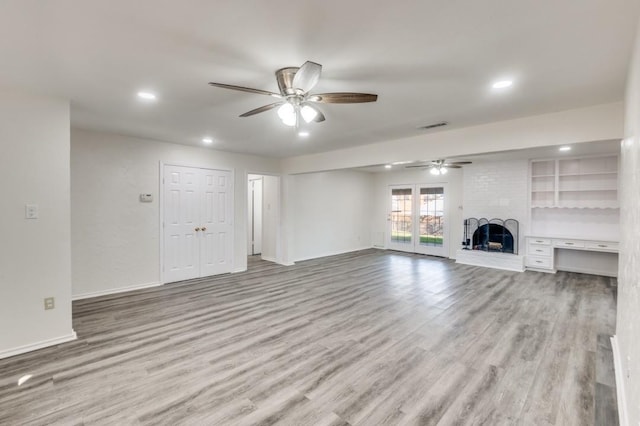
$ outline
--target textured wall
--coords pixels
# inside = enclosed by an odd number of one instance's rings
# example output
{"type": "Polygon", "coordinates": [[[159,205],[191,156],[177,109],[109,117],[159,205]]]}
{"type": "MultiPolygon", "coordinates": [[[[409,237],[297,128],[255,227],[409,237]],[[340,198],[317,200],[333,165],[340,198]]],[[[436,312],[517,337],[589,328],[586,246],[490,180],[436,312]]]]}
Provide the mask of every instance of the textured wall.
{"type": "Polygon", "coordinates": [[[289,200],[292,206],[293,239],[294,257],[295,261],[319,257],[371,247],[371,219],[373,184],[372,176],[368,173],[349,171],[334,171],[293,176],[294,184],[293,193],[289,200]]]}
{"type": "Polygon", "coordinates": [[[621,198],[621,236],[621,247],[619,263],[618,309],[616,334],[620,351],[629,425],[640,425],[640,254],[640,54],[640,32],[635,43],[635,52],[630,67],[626,104],[625,137],[621,149],[621,175],[620,180],[621,198]]]}
{"type": "Polygon", "coordinates": [[[1,91],[0,96],[0,186],[2,197],[0,215],[0,356],[22,350],[25,346],[73,338],[71,315],[71,290],[69,200],[69,104],[65,101],[13,92],[1,91]],[[27,203],[39,205],[39,219],[25,220],[25,207],[27,203]],[[55,297],[55,309],[44,311],[43,300],[47,297],[55,297]]]}
{"type": "Polygon", "coordinates": [[[279,160],[216,151],[211,149],[192,147],[106,133],[72,129],[71,136],[71,222],[73,296],[97,294],[124,288],[158,283],[160,270],[159,175],[159,162],[210,168],[233,169],[235,173],[234,207],[235,211],[234,270],[246,270],[247,241],[246,237],[247,171],[279,172],[279,160]],[[152,193],[155,199],[150,203],[139,203],[138,196],[142,193],[152,193]]]}

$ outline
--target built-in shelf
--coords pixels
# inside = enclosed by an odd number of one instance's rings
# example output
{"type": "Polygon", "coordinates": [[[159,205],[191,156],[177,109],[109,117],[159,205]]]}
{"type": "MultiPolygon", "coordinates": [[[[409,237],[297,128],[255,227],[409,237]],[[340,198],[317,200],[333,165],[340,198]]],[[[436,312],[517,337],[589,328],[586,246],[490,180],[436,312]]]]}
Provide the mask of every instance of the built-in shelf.
{"type": "Polygon", "coordinates": [[[618,208],[618,158],[615,154],[607,156],[540,160],[532,160],[530,171],[530,194],[531,208],[618,208]]]}

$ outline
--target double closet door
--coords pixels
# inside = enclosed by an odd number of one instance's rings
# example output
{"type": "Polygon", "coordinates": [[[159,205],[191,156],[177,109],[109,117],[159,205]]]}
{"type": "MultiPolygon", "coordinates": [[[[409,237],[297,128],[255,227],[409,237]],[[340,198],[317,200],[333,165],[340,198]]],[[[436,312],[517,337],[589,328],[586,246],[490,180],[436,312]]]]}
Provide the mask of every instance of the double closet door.
{"type": "Polygon", "coordinates": [[[172,282],[230,272],[232,271],[233,224],[233,189],[232,172],[225,170],[214,170],[179,166],[165,165],[163,171],[163,282],[172,282]]]}
{"type": "Polygon", "coordinates": [[[393,185],[389,187],[389,197],[390,211],[388,215],[388,235],[387,245],[388,249],[439,256],[448,257],[448,204],[446,196],[446,184],[424,184],[422,185],[393,185]]]}

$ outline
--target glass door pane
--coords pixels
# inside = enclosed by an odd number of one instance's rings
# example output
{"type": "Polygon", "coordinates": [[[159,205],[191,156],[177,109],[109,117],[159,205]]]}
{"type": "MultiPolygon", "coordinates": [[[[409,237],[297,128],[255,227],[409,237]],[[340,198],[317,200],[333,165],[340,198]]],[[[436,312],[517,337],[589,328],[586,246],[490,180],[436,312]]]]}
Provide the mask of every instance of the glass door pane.
{"type": "Polygon", "coordinates": [[[419,217],[419,244],[425,246],[434,246],[439,247],[443,246],[445,220],[444,213],[444,189],[440,187],[423,188],[420,188],[419,217]]]}
{"type": "Polygon", "coordinates": [[[391,188],[391,200],[390,227],[390,247],[396,249],[412,251],[413,245],[413,230],[414,226],[413,219],[413,187],[404,187],[402,188],[391,188]]]}

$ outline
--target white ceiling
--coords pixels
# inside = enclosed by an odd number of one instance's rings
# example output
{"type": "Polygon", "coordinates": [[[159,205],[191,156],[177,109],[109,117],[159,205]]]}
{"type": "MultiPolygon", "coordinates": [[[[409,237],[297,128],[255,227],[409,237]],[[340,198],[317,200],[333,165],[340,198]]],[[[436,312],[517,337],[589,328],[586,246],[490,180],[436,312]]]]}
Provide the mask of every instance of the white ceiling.
{"type": "Polygon", "coordinates": [[[416,127],[445,119],[453,128],[621,100],[640,4],[637,0],[413,1],[227,1],[113,0],[100,2],[77,0],[4,0],[0,6],[0,86],[10,86],[70,99],[73,126],[200,146],[202,136],[213,136],[215,149],[282,157],[330,150],[420,134],[416,127]],[[274,110],[246,119],[237,115],[273,101],[270,97],[209,87],[206,82],[213,81],[277,91],[274,70],[287,66],[298,66],[308,59],[323,64],[323,77],[314,92],[355,91],[378,93],[378,103],[322,106],[328,121],[312,125],[310,138],[301,141],[293,131],[280,123],[274,110]],[[140,103],[134,95],[141,89],[155,91],[160,99],[154,103],[140,103]],[[514,88],[497,93],[490,87],[494,79],[513,78],[514,88]]]}

